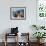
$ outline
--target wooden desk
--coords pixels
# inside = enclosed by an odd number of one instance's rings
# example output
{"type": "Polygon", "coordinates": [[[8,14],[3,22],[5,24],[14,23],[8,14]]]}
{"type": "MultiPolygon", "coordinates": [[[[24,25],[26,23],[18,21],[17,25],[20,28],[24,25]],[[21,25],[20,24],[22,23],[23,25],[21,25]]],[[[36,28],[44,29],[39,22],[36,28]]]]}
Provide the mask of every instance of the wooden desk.
{"type": "Polygon", "coordinates": [[[5,46],[7,46],[8,43],[7,40],[8,37],[6,36],[17,36],[17,43],[16,41],[17,44],[14,46],[18,46],[18,38],[18,34],[14,34],[6,33],[5,36],[5,46]]]}

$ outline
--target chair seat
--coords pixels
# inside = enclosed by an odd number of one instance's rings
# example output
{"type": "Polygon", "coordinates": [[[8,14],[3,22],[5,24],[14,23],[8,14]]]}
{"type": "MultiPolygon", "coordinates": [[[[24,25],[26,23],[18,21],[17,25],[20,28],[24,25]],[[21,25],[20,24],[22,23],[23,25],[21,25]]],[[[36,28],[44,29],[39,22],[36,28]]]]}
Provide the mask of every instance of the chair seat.
{"type": "Polygon", "coordinates": [[[14,34],[8,33],[7,32],[6,36],[17,36],[17,33],[14,34]]]}

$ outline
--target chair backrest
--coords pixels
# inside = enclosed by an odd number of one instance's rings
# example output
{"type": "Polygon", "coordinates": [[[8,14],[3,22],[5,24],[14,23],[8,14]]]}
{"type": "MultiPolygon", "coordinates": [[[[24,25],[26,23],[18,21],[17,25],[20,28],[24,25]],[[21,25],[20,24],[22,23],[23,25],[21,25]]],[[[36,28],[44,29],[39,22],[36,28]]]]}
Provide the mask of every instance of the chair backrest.
{"type": "Polygon", "coordinates": [[[11,34],[19,33],[18,32],[18,27],[14,28],[11,28],[11,34]]]}

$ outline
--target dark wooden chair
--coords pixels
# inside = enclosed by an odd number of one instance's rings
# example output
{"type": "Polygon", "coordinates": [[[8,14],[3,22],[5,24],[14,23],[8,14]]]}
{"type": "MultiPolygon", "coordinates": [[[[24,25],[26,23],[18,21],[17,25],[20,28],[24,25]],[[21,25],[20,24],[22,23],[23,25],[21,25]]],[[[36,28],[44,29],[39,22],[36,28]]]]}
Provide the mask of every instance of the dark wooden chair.
{"type": "Polygon", "coordinates": [[[18,46],[18,34],[14,34],[6,33],[5,36],[5,46],[7,46],[8,42],[7,43],[7,38],[10,38],[12,36],[17,36],[17,38],[15,38],[16,42],[16,45],[14,46],[18,46]]]}

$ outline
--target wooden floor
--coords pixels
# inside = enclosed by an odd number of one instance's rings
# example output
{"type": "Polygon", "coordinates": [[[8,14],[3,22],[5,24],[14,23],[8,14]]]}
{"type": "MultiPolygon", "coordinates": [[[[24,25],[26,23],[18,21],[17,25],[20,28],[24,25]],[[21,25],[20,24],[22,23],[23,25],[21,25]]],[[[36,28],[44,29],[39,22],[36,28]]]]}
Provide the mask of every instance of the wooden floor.
{"type": "MultiPolygon", "coordinates": [[[[13,43],[11,42],[10,44],[9,42],[7,46],[15,46],[15,42],[13,43]]],[[[37,46],[37,43],[32,43],[34,42],[30,43],[30,46],[37,46]]],[[[2,44],[0,41],[0,46],[4,46],[4,45],[3,41],[2,44]]],[[[41,46],[46,46],[46,44],[45,42],[44,45],[41,46]]],[[[24,46],[25,46],[25,45],[24,44],[24,46]]]]}

